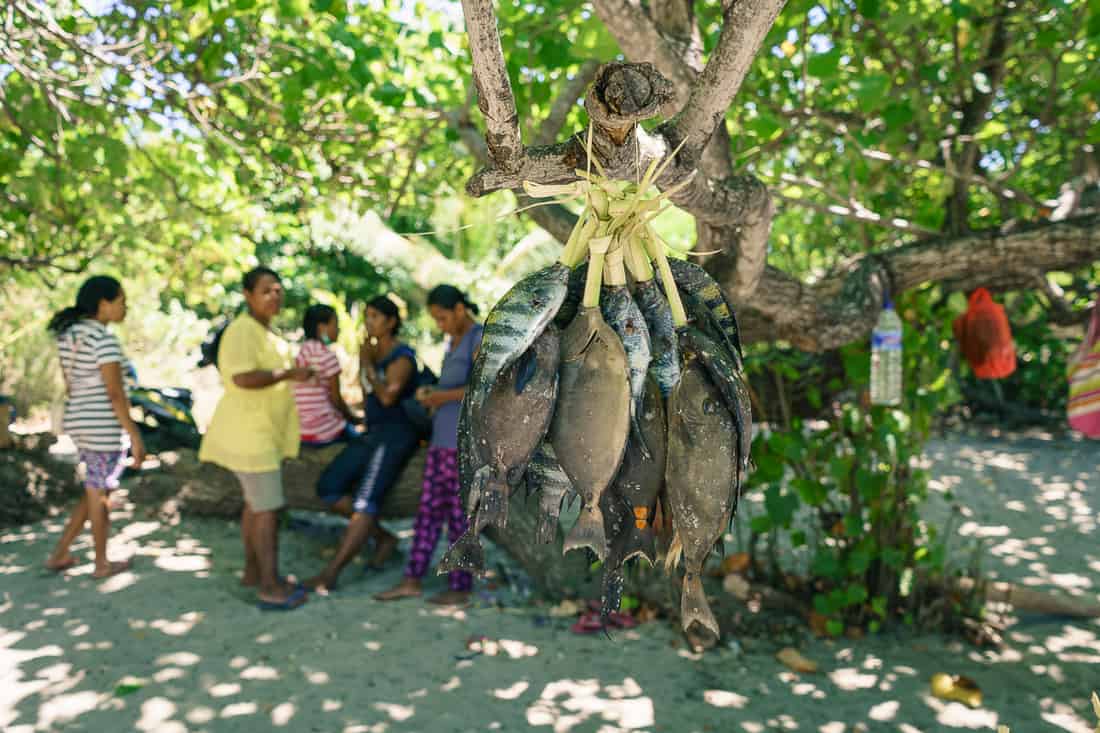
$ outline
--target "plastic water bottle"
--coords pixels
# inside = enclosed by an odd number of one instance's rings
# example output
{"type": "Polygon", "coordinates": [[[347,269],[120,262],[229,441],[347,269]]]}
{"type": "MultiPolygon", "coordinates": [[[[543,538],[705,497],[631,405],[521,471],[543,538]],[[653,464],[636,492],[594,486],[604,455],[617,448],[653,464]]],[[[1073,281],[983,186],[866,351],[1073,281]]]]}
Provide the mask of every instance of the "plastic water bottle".
{"type": "Polygon", "coordinates": [[[871,403],[878,405],[897,405],[901,403],[902,395],[902,322],[894,309],[891,301],[887,299],[872,334],[871,379],[871,403]]]}

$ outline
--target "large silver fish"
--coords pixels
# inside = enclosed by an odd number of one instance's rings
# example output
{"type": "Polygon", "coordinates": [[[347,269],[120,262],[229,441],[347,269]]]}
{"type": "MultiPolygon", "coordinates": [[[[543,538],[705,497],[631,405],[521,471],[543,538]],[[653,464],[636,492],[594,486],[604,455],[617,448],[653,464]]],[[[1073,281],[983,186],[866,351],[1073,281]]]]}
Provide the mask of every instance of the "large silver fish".
{"type": "Polygon", "coordinates": [[[600,302],[601,313],[605,321],[620,338],[627,358],[631,397],[631,422],[632,438],[645,457],[649,457],[649,449],[639,422],[647,375],[651,361],[651,351],[649,333],[643,314],[625,286],[603,287],[600,302]]]}
{"type": "Polygon", "coordinates": [[[483,403],[503,372],[525,353],[556,315],[566,297],[570,274],[569,268],[559,262],[521,278],[500,300],[486,318],[481,346],[471,372],[463,405],[470,411],[471,418],[476,420],[483,403]]]}
{"type": "Polygon", "coordinates": [[[677,558],[676,548],[682,548],[685,568],[681,610],[684,631],[697,622],[719,637],[720,630],[706,599],[702,582],[702,571],[707,556],[729,526],[734,504],[733,478],[737,468],[736,451],[728,438],[734,431],[734,421],[718,389],[708,375],[707,370],[690,345],[682,343],[683,363],[681,380],[670,395],[668,405],[668,457],[666,469],[666,493],[675,535],[669,561],[673,566],[677,558]]]}
{"type": "Polygon", "coordinates": [[[663,396],[667,396],[680,377],[680,361],[677,338],[670,308],[656,280],[653,279],[635,284],[634,298],[646,322],[649,333],[652,358],[650,371],[656,380],[663,396]]]}
{"type": "Polygon", "coordinates": [[[618,471],[630,431],[630,408],[631,400],[626,353],[618,336],[604,321],[598,307],[581,309],[563,336],[560,372],[559,397],[549,435],[560,464],[584,502],[579,518],[564,542],[563,551],[588,547],[601,559],[608,549],[599,499],[618,471]]]}
{"type": "Polygon", "coordinates": [[[544,440],[531,458],[526,474],[527,487],[530,494],[537,494],[540,512],[536,533],[536,542],[543,544],[553,543],[557,534],[558,523],[563,501],[567,495],[574,493],[572,484],[558,462],[553,446],[549,440],[544,440]]]}
{"type": "Polygon", "coordinates": [[[727,346],[735,357],[739,365],[743,359],[740,332],[734,309],[720,286],[704,268],[692,262],[670,258],[669,263],[674,279],[681,290],[697,298],[710,313],[727,346]]]}
{"type": "MultiPolygon", "coordinates": [[[[468,472],[473,470],[471,496],[469,502],[470,526],[448,551],[439,565],[441,573],[459,569],[481,574],[484,570],[484,558],[477,534],[489,523],[503,528],[507,521],[509,495],[519,484],[536,449],[544,440],[554,411],[558,382],[558,366],[561,350],[560,330],[551,322],[524,354],[503,372],[478,411],[466,416],[469,437],[464,448],[471,450],[475,460],[464,467],[468,472]]],[[[460,462],[460,481],[464,465],[460,462]]]]}

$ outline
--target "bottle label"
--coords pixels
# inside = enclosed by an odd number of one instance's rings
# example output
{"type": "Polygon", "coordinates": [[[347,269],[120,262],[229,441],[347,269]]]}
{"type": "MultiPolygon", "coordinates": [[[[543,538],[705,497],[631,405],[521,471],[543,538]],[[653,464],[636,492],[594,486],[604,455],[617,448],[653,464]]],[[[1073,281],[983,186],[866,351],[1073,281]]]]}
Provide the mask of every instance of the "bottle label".
{"type": "Polygon", "coordinates": [[[902,335],[900,331],[886,331],[882,332],[872,332],[872,348],[886,350],[901,350],[902,346],[902,335]]]}

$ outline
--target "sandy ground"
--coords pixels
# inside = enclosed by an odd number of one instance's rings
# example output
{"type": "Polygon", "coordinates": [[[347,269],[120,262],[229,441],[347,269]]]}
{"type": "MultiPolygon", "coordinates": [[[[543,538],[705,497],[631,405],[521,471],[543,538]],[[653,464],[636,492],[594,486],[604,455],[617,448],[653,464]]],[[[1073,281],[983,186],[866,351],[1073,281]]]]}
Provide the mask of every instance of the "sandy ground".
{"type": "MultiPolygon", "coordinates": [[[[1100,623],[1045,617],[1015,617],[1000,650],[978,650],[959,641],[898,631],[855,642],[809,640],[801,651],[822,666],[818,674],[794,675],[772,658],[776,647],[765,640],[734,640],[701,657],[687,651],[676,631],[661,621],[616,634],[615,641],[570,633],[567,620],[546,618],[544,609],[496,604],[487,592],[467,611],[431,610],[418,600],[380,605],[368,597],[399,579],[400,564],[374,575],[352,566],[343,591],[289,613],[262,613],[236,585],[242,557],[235,523],[191,520],[169,527],[131,506],[116,512],[112,555],[136,554],[133,572],[96,584],[88,564],[61,578],[44,572],[40,565],[61,527],[57,519],[0,533],[0,730],[13,733],[36,730],[151,731],[544,731],[612,733],[616,731],[811,731],[815,732],[989,730],[1006,723],[1014,732],[1091,730],[1090,689],[1100,688],[1100,623]],[[983,687],[986,704],[975,710],[931,698],[928,678],[938,671],[969,675],[983,687]],[[501,641],[498,655],[471,655],[465,643],[479,634],[501,641]]],[[[954,435],[931,443],[929,455],[936,494],[926,516],[941,524],[949,511],[942,493],[951,491],[963,509],[955,524],[959,556],[974,542],[985,542],[984,570],[999,577],[1096,599],[1099,590],[1100,446],[1036,435],[999,438],[954,435]]],[[[325,542],[299,530],[283,532],[284,569],[304,575],[318,567],[325,542]]],[[[443,585],[432,578],[429,593],[443,585]]],[[[78,548],[87,554],[89,537],[78,548]]]]}

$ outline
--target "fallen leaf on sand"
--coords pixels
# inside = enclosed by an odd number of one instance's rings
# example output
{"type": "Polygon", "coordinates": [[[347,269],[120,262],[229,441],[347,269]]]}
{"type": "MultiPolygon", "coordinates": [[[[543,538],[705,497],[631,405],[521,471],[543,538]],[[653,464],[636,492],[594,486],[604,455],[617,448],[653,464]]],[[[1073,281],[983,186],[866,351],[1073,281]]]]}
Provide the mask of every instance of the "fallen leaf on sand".
{"type": "Polygon", "coordinates": [[[982,692],[975,681],[962,675],[950,675],[943,673],[935,673],[931,679],[931,689],[933,696],[943,700],[960,702],[972,708],[980,707],[982,703],[982,692]]]}
{"type": "Polygon", "coordinates": [[[724,590],[743,602],[749,598],[751,587],[748,581],[741,576],[736,574],[728,574],[723,581],[723,586],[724,590]]]}
{"type": "Polygon", "coordinates": [[[793,671],[800,673],[814,673],[818,671],[818,665],[814,662],[805,658],[796,650],[790,647],[788,647],[779,651],[776,655],[776,659],[793,671]]]}
{"type": "Polygon", "coordinates": [[[1095,692],[1093,692],[1091,698],[1093,709],[1099,720],[1100,718],[1100,696],[1095,692]]]}

